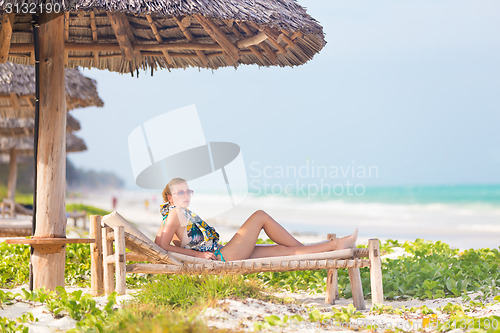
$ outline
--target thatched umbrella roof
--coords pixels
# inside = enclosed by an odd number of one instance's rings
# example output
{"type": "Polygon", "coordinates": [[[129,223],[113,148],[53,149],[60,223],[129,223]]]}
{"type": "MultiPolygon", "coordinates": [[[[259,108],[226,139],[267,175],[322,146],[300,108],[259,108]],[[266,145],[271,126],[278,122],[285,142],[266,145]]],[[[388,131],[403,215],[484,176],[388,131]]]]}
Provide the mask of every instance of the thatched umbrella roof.
{"type": "MultiPolygon", "coordinates": [[[[178,68],[195,67],[214,68],[244,64],[257,64],[261,66],[294,66],[304,64],[323,48],[325,41],[322,27],[294,0],[123,0],[91,0],[57,1],[65,10],[65,34],[66,66],[94,67],[120,72],[133,72],[140,68],[178,68]]],[[[8,60],[25,64],[33,64],[32,15],[17,14],[1,23],[9,30],[12,26],[12,36],[3,56],[9,55],[8,60]]],[[[4,10],[7,2],[0,6],[4,10]]]]}
{"type": "MultiPolygon", "coordinates": [[[[30,118],[34,117],[35,94],[35,70],[34,66],[22,65],[8,62],[0,65],[0,118],[30,118]]],[[[65,86],[67,105],[67,110],[91,106],[97,106],[101,107],[104,105],[97,92],[96,81],[81,74],[79,70],[75,69],[65,69],[65,86]]]]}
{"type": "MultiPolygon", "coordinates": [[[[34,144],[33,139],[28,137],[16,138],[0,137],[0,153],[8,153],[11,149],[15,149],[16,153],[22,155],[33,155],[34,151],[34,144]]],[[[66,152],[79,152],[87,150],[84,140],[78,137],[71,133],[66,133],[66,152]]]]}
{"type": "MultiPolygon", "coordinates": [[[[28,136],[33,137],[34,133],[34,118],[18,119],[16,118],[12,119],[0,118],[0,137],[26,137],[28,136]]],[[[72,117],[71,115],[67,114],[67,120],[66,124],[67,132],[71,132],[80,130],[81,128],[79,121],[72,117]]]]}
{"type": "MultiPolygon", "coordinates": [[[[21,155],[16,157],[16,163],[21,164],[26,164],[32,162],[33,162],[33,157],[28,155],[21,155]]],[[[0,164],[8,164],[10,161],[10,157],[8,153],[0,153],[0,164]]]]}
{"type": "MultiPolygon", "coordinates": [[[[244,64],[257,64],[261,66],[296,66],[306,62],[322,49],[325,44],[322,28],[295,0],[55,0],[50,2],[52,13],[45,11],[39,15],[7,13],[14,3],[7,1],[0,3],[0,64],[7,60],[23,64],[34,64],[36,57],[39,70],[38,82],[40,89],[40,127],[37,164],[44,168],[37,168],[33,225],[34,236],[53,244],[54,251],[44,253],[34,247],[31,259],[33,276],[31,290],[43,287],[51,290],[60,285],[64,285],[64,248],[59,247],[53,238],[64,238],[66,234],[66,222],[64,216],[64,153],[65,118],[62,111],[65,107],[63,83],[64,79],[64,67],[93,67],[120,72],[132,72],[141,69],[201,67],[214,68],[244,64]],[[53,13],[59,9],[53,4],[61,2],[64,16],[53,13]]],[[[103,286],[94,279],[91,290],[94,295],[98,295],[103,286]]],[[[27,3],[40,3],[42,8],[47,8],[46,1],[35,0],[27,3]]]]}

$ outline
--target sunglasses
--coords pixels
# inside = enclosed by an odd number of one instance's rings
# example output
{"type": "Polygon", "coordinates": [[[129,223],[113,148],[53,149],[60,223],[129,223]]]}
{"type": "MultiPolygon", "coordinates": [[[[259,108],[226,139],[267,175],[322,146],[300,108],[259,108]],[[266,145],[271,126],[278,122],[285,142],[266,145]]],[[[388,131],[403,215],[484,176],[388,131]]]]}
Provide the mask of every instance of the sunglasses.
{"type": "Polygon", "coordinates": [[[182,197],[186,195],[191,196],[195,195],[193,190],[185,190],[187,191],[182,190],[176,193],[172,193],[175,195],[180,196],[182,197]]]}

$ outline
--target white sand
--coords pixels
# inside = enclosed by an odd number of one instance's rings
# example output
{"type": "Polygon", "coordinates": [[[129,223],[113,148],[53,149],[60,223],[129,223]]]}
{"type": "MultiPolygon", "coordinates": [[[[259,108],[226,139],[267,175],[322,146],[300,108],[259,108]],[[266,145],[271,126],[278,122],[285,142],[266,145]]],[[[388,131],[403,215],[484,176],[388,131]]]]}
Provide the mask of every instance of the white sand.
{"type": "MultiPolygon", "coordinates": [[[[339,308],[352,304],[352,299],[345,299],[337,300],[334,306],[324,304],[324,295],[320,294],[311,295],[305,292],[284,292],[273,294],[289,301],[285,304],[279,304],[251,299],[239,301],[233,300],[221,300],[215,306],[206,308],[201,314],[208,326],[225,329],[248,331],[254,331],[254,323],[264,321],[265,317],[275,315],[281,318],[285,316],[299,315],[304,318],[305,322],[291,322],[282,327],[272,327],[272,332],[295,332],[299,327],[302,332],[323,332],[325,328],[321,328],[315,323],[308,321],[308,313],[316,308],[325,313],[331,311],[332,307],[339,308]]],[[[38,321],[28,324],[30,332],[63,332],[76,326],[76,322],[67,315],[61,318],[55,318],[44,305],[24,301],[18,296],[13,305],[5,305],[0,311],[0,316],[13,320],[25,313],[31,312],[38,321]]],[[[342,331],[355,331],[358,325],[378,325],[379,328],[402,327],[407,331],[418,328],[425,316],[420,313],[408,313],[406,318],[395,314],[373,314],[369,310],[362,311],[364,318],[352,319],[349,327],[347,323],[342,326],[336,322],[329,322],[330,328],[342,331]]],[[[421,301],[417,300],[399,301],[386,301],[384,305],[390,305],[395,308],[426,306],[430,309],[435,309],[450,303],[466,305],[460,298],[441,299],[421,301]]],[[[468,316],[479,317],[500,316],[500,303],[495,303],[482,308],[478,307],[467,313],[468,316]]],[[[130,300],[135,290],[128,290],[127,295],[117,296],[117,307],[121,307],[126,302],[130,300]]],[[[106,297],[95,297],[99,306],[104,306],[107,302],[106,297]]],[[[437,320],[443,322],[448,319],[448,315],[437,312],[437,320]]],[[[21,293],[21,288],[27,289],[26,285],[11,290],[1,289],[5,292],[21,293]]],[[[66,287],[68,293],[81,288],[66,287]]],[[[367,309],[371,309],[371,302],[366,300],[367,309]]],[[[84,293],[89,293],[90,289],[84,289],[84,293]]]]}
{"type": "MultiPolygon", "coordinates": [[[[60,318],[53,317],[53,315],[45,305],[40,303],[34,303],[29,301],[23,300],[21,296],[17,296],[12,305],[4,305],[0,310],[0,317],[5,317],[14,320],[24,314],[31,312],[38,321],[23,325],[30,327],[29,328],[29,333],[63,332],[76,327],[76,321],[66,315],[60,318]]],[[[117,296],[116,306],[121,307],[126,302],[132,298],[131,293],[136,292],[128,290],[126,295],[117,296]]],[[[22,295],[22,289],[28,290],[28,285],[24,285],[11,289],[0,289],[3,291],[22,295]]],[[[107,297],[94,297],[99,307],[103,307],[107,302],[107,297]]],[[[85,288],[65,287],[66,291],[70,293],[76,290],[83,290],[84,293],[90,293],[90,289],[85,288]]]]}
{"type": "MultiPolygon", "coordinates": [[[[208,325],[213,327],[247,331],[253,331],[255,322],[264,320],[264,317],[275,315],[282,319],[285,315],[290,316],[297,314],[305,318],[305,322],[291,322],[281,327],[273,326],[270,331],[277,332],[295,332],[299,330],[303,332],[323,332],[327,329],[331,330],[352,332],[358,330],[358,326],[376,325],[381,332],[383,329],[399,327],[406,331],[416,331],[423,326],[423,318],[429,318],[429,315],[424,315],[419,312],[413,313],[407,313],[405,317],[395,314],[375,314],[370,312],[372,305],[370,301],[366,300],[367,310],[361,311],[363,318],[351,319],[350,323],[327,322],[325,327],[320,327],[318,323],[308,321],[308,313],[313,309],[318,309],[323,313],[331,312],[332,307],[339,308],[352,304],[352,299],[345,299],[337,300],[335,306],[324,304],[324,295],[310,295],[306,293],[293,293],[285,292],[274,294],[282,298],[289,298],[295,301],[291,304],[282,305],[248,299],[244,301],[226,300],[218,302],[216,307],[208,308],[204,313],[208,325]]],[[[421,301],[417,300],[401,301],[387,301],[383,304],[398,308],[404,306],[408,308],[425,306],[436,311],[438,321],[444,323],[450,316],[439,312],[435,309],[449,303],[467,305],[459,298],[440,299],[421,301]]],[[[480,308],[476,308],[466,314],[478,318],[500,315],[500,302],[480,308]]],[[[426,329],[432,331],[432,326],[437,324],[432,321],[426,329]]]]}

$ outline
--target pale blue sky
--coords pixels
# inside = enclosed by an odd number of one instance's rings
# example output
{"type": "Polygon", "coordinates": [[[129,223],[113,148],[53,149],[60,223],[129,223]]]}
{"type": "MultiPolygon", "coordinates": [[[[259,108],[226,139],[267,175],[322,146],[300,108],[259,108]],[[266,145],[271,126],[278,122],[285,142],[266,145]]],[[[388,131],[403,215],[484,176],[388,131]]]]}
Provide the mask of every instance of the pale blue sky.
{"type": "MultiPolygon", "coordinates": [[[[99,92],[106,105],[102,109],[91,108],[74,111],[73,115],[83,123],[78,135],[84,138],[89,148],[87,152],[70,154],[70,158],[77,166],[117,172],[129,185],[134,183],[128,156],[127,138],[133,129],[150,118],[176,108],[195,103],[208,141],[230,141],[240,145],[246,165],[300,166],[312,161],[317,165],[346,167],[351,165],[378,166],[378,177],[364,180],[366,185],[400,185],[487,183],[500,183],[500,38],[500,1],[472,1],[450,0],[443,1],[401,0],[388,1],[301,0],[301,4],[323,25],[328,44],[311,62],[296,68],[259,68],[252,65],[214,71],[193,69],[155,72],[154,77],[142,72],[138,79],[105,71],[84,70],[84,75],[97,79],[99,92]]],[[[180,139],[167,137],[169,124],[165,124],[165,141],[180,139]]],[[[257,176],[248,168],[249,178],[257,176]]]]}

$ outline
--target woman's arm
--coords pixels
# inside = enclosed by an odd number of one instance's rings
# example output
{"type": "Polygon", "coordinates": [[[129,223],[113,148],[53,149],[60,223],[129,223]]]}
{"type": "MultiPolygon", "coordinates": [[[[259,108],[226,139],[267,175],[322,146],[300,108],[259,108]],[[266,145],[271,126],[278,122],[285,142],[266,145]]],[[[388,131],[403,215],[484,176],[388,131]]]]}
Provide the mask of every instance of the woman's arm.
{"type": "Polygon", "coordinates": [[[209,259],[217,259],[215,255],[211,252],[202,252],[184,248],[170,244],[172,240],[174,234],[176,230],[180,229],[180,222],[176,210],[172,210],[169,214],[165,224],[162,225],[159,230],[154,242],[167,251],[170,251],[182,254],[200,258],[209,259]]]}

